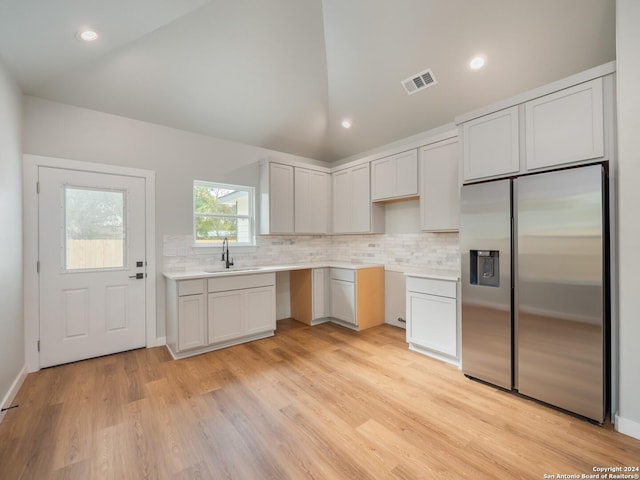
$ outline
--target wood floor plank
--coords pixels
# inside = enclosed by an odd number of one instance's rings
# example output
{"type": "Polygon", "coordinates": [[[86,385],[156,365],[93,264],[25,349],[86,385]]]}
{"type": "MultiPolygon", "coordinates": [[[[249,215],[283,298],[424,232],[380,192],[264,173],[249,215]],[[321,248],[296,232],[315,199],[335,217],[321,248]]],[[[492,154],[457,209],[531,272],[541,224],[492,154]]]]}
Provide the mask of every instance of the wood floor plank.
{"type": "Polygon", "coordinates": [[[465,378],[457,368],[407,350],[404,330],[384,325],[358,333],[329,323],[310,327],[291,320],[279,321],[276,336],[174,362],[164,347],[137,350],[43,370],[27,377],[15,400],[21,407],[8,411],[0,427],[0,479],[148,479],[152,480],[221,479],[481,479],[541,479],[546,474],[590,474],[595,466],[640,466],[640,441],[616,433],[610,425],[600,427],[531,400],[465,378]]]}

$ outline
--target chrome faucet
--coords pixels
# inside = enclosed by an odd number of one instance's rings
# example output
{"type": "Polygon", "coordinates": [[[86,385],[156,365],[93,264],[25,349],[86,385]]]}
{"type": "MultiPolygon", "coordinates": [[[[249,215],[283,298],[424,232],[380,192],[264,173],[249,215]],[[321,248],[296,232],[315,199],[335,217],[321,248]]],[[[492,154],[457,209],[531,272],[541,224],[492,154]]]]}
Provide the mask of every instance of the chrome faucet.
{"type": "Polygon", "coordinates": [[[229,255],[229,251],[228,240],[226,236],[223,241],[222,248],[222,256],[221,260],[226,262],[225,264],[227,269],[234,265],[233,260],[234,259],[230,259],[229,255]]]}

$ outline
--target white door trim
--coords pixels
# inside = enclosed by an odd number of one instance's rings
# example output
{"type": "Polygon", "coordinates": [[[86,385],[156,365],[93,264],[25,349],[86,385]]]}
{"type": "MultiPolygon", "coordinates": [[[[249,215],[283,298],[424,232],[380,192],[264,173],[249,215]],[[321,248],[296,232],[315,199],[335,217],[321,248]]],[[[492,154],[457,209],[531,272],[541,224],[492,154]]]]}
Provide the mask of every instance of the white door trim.
{"type": "Polygon", "coordinates": [[[27,154],[23,158],[23,233],[24,265],[23,269],[24,287],[25,353],[26,366],[29,372],[39,371],[39,356],[37,345],[39,338],[39,285],[37,269],[38,253],[38,200],[36,186],[39,166],[139,177],[145,179],[145,205],[146,225],[145,244],[147,261],[146,294],[146,347],[165,345],[165,338],[156,338],[156,266],[155,243],[155,172],[147,170],[27,154]]]}

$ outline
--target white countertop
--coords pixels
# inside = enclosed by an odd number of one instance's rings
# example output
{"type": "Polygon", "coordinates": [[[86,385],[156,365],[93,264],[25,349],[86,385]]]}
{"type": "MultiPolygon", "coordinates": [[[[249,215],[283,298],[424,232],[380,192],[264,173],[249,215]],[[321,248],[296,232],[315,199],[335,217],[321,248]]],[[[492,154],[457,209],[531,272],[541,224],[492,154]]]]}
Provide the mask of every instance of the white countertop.
{"type": "Polygon", "coordinates": [[[319,262],[314,263],[278,265],[256,266],[235,266],[228,269],[219,269],[207,271],[186,271],[164,272],[164,277],[173,280],[182,280],[203,278],[225,276],[253,274],[316,268],[343,268],[355,270],[378,267],[384,267],[384,265],[377,264],[344,263],[338,262],[319,262]]]}
{"type": "Polygon", "coordinates": [[[437,269],[422,267],[407,267],[395,265],[388,265],[384,267],[386,271],[392,271],[402,273],[406,276],[443,280],[454,281],[456,282],[460,280],[460,273],[452,270],[437,269]]]}

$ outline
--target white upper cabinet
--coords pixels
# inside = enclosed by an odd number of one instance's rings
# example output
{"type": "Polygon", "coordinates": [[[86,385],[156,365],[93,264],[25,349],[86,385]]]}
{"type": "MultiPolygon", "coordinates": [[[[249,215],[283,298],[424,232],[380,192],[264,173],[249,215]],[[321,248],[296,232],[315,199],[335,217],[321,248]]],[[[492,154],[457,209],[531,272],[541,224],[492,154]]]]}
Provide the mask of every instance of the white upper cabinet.
{"type": "Polygon", "coordinates": [[[468,182],[534,172],[583,163],[611,160],[611,147],[615,142],[614,120],[615,116],[615,61],[604,64],[455,118],[462,136],[463,160],[463,182],[468,182]]]}
{"type": "Polygon", "coordinates": [[[351,229],[351,210],[345,206],[350,204],[352,193],[351,182],[352,184],[352,176],[350,170],[342,170],[332,174],[333,188],[333,214],[332,218],[333,222],[333,233],[349,232],[351,229]]]}
{"type": "Polygon", "coordinates": [[[460,152],[458,138],[452,138],[422,147],[419,152],[420,162],[420,205],[421,229],[425,231],[454,231],[459,229],[459,218],[460,214],[458,165],[460,152]]]}
{"type": "Polygon", "coordinates": [[[351,208],[351,226],[353,232],[367,232],[371,231],[371,209],[369,164],[364,164],[351,169],[351,174],[352,180],[351,184],[352,190],[351,205],[343,205],[343,208],[351,208]]]}
{"type": "Polygon", "coordinates": [[[526,140],[526,169],[531,170],[586,160],[602,158],[604,154],[604,126],[603,81],[601,77],[530,101],[525,104],[526,140]]]}
{"type": "Polygon", "coordinates": [[[295,233],[308,234],[328,234],[329,226],[330,196],[330,177],[328,173],[302,168],[295,167],[295,184],[294,189],[295,193],[294,198],[295,222],[294,220],[295,233]]]}
{"type": "Polygon", "coordinates": [[[377,160],[371,162],[371,195],[372,201],[378,201],[415,196],[418,194],[418,170],[417,149],[411,150],[377,160]]]}
{"type": "Polygon", "coordinates": [[[465,181],[519,172],[519,131],[518,106],[514,106],[467,122],[462,125],[463,149],[463,172],[465,181]]]}
{"type": "Polygon", "coordinates": [[[330,222],[329,216],[331,201],[330,194],[331,184],[328,169],[320,169],[306,168],[277,162],[265,161],[260,166],[260,234],[328,234],[330,222]]]}
{"type": "Polygon", "coordinates": [[[333,185],[333,233],[382,233],[384,229],[384,209],[377,205],[371,203],[370,186],[370,168],[369,163],[365,163],[332,173],[333,185]]]}
{"type": "Polygon", "coordinates": [[[261,165],[260,196],[261,205],[260,234],[290,234],[294,232],[294,166],[275,163],[266,163],[261,165]]]}

